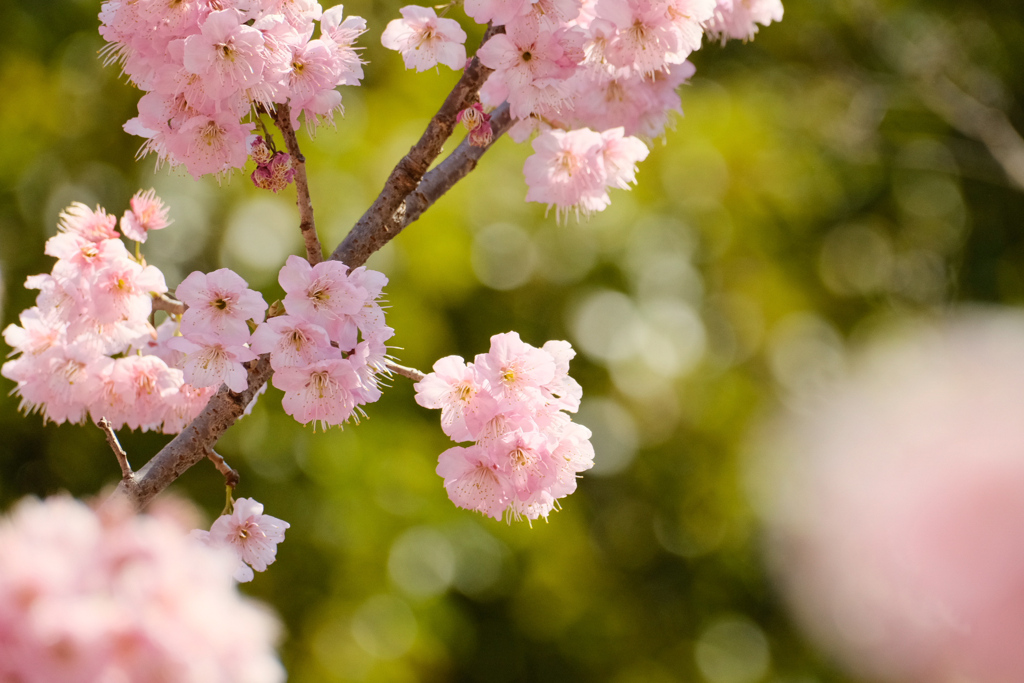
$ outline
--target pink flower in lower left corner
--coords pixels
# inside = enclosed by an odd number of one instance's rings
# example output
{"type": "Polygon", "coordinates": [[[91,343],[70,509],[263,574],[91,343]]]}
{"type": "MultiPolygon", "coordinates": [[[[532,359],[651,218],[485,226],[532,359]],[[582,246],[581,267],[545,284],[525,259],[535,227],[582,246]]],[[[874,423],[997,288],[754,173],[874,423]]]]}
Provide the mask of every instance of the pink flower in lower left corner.
{"type": "Polygon", "coordinates": [[[276,558],[277,545],[284,540],[285,530],[291,526],[283,520],[263,514],[264,505],[250,498],[241,498],[234,501],[233,512],[229,515],[223,515],[214,522],[209,532],[200,531],[194,532],[197,537],[212,546],[229,548],[239,556],[240,563],[234,574],[234,578],[240,582],[248,582],[254,578],[253,570],[263,572],[276,558]]]}

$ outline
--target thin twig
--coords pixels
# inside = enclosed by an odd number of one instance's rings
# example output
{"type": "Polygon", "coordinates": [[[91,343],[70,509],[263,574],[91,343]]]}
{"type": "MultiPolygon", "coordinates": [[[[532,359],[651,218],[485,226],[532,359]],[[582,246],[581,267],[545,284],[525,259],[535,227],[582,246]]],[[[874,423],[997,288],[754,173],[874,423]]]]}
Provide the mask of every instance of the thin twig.
{"type": "Polygon", "coordinates": [[[405,377],[416,382],[422,381],[427,375],[418,369],[400,365],[396,363],[388,362],[386,365],[387,370],[391,372],[405,377]]]}
{"type": "Polygon", "coordinates": [[[238,472],[229,466],[223,457],[211,448],[209,448],[206,453],[207,457],[216,467],[217,471],[221,473],[225,480],[225,484],[232,489],[236,488],[240,480],[240,476],[238,472]]]}
{"type": "Polygon", "coordinates": [[[161,294],[153,297],[152,304],[152,310],[155,311],[159,310],[164,311],[173,315],[183,315],[187,307],[184,303],[172,298],[165,294],[161,294]]]}
{"type": "Polygon", "coordinates": [[[130,485],[135,483],[135,475],[131,467],[126,453],[120,444],[109,420],[104,417],[98,421],[97,425],[105,434],[107,440],[120,466],[122,473],[122,481],[126,482],[130,485]]]}
{"type": "Polygon", "coordinates": [[[300,216],[300,230],[302,234],[309,263],[314,265],[323,261],[323,251],[316,230],[305,165],[305,158],[299,147],[296,134],[291,122],[290,107],[286,104],[278,104],[271,115],[281,132],[287,149],[291,157],[297,196],[296,201],[300,216]]]}

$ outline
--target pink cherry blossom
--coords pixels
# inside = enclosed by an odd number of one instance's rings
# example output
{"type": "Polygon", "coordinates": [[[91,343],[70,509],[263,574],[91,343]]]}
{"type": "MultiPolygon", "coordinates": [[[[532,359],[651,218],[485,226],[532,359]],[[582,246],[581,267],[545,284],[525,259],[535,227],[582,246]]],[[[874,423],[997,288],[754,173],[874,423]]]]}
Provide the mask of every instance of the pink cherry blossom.
{"type": "MultiPolygon", "coordinates": [[[[315,107],[321,110],[315,113],[326,115],[341,107],[341,96],[335,89],[341,75],[342,65],[332,46],[323,40],[313,40],[298,46],[293,46],[287,85],[292,113],[292,125],[298,128],[298,117],[303,108],[315,107]]],[[[314,125],[315,119],[306,118],[307,127],[314,125]]]]}
{"type": "Polygon", "coordinates": [[[20,326],[13,324],[8,325],[3,331],[4,340],[14,351],[31,355],[37,355],[63,342],[64,324],[55,316],[44,314],[39,308],[33,307],[19,313],[20,326]]]}
{"type": "Polygon", "coordinates": [[[341,350],[331,345],[331,341],[326,331],[319,326],[294,316],[286,315],[272,318],[257,327],[251,338],[250,347],[253,352],[261,355],[269,352],[271,365],[275,371],[288,367],[307,366],[318,361],[341,357],[341,350]]]}
{"type": "Polygon", "coordinates": [[[457,506],[465,509],[478,511],[497,520],[501,519],[504,512],[513,498],[514,490],[511,483],[490,459],[483,448],[474,445],[468,448],[456,446],[441,453],[436,471],[443,479],[445,488],[452,502],[457,506]]]}
{"type": "Polygon", "coordinates": [[[150,231],[162,229],[168,226],[171,222],[167,216],[168,209],[156,195],[155,190],[151,189],[145,192],[140,190],[131,198],[130,203],[131,208],[125,212],[120,221],[120,227],[123,234],[130,239],[140,242],[145,242],[150,231]]]}
{"type": "Polygon", "coordinates": [[[545,435],[536,431],[525,431],[518,429],[503,436],[488,446],[488,457],[509,480],[516,492],[516,497],[522,499],[527,498],[539,490],[549,488],[555,482],[557,473],[557,463],[553,457],[551,445],[545,435]]]}
{"type": "Polygon", "coordinates": [[[606,178],[606,185],[621,189],[629,189],[630,184],[635,183],[635,177],[637,170],[637,164],[647,158],[649,151],[646,145],[637,138],[624,136],[624,129],[621,127],[602,132],[604,144],[601,152],[606,178]]]}
{"type": "Polygon", "coordinates": [[[603,148],[603,140],[599,134],[586,128],[572,131],[551,130],[544,132],[533,141],[534,154],[527,159],[524,165],[524,174],[528,186],[527,201],[538,201],[555,207],[560,219],[572,210],[586,214],[605,209],[610,202],[606,189],[606,178],[600,154],[603,148]]]}
{"type": "Polygon", "coordinates": [[[457,442],[476,440],[485,424],[498,413],[498,403],[485,387],[483,378],[474,366],[468,364],[459,356],[448,356],[435,362],[432,372],[414,386],[416,393],[415,399],[418,404],[428,409],[442,409],[441,422],[444,433],[457,442]]]}
{"type": "Polygon", "coordinates": [[[1017,309],[956,312],[931,323],[891,331],[850,359],[848,375],[818,394],[794,397],[794,407],[765,429],[749,479],[771,540],[769,560],[798,620],[818,642],[862,680],[1006,682],[1016,680],[1024,668],[1024,654],[1017,636],[1024,627],[1024,423],[1024,318],[1017,309]]]}
{"type": "Polygon", "coordinates": [[[286,293],[284,304],[289,313],[326,329],[332,340],[338,341],[345,336],[345,327],[351,316],[360,312],[367,297],[366,290],[351,283],[347,277],[348,267],[337,261],[324,261],[312,267],[304,258],[292,255],[286,261],[279,274],[279,281],[286,293]]]}
{"type": "Polygon", "coordinates": [[[685,62],[681,64],[673,64],[649,77],[629,69],[618,69],[594,66],[581,71],[579,78],[574,81],[573,116],[580,124],[598,131],[622,126],[626,135],[642,135],[652,139],[663,135],[670,113],[681,113],[681,101],[675,90],[695,73],[693,63],[685,62]]]}
{"type": "Polygon", "coordinates": [[[706,29],[709,35],[720,38],[723,44],[729,39],[752,40],[758,31],[758,24],[765,26],[782,20],[784,11],[781,0],[719,0],[713,17],[706,21],[706,29]]]}
{"type": "Polygon", "coordinates": [[[438,18],[434,9],[411,5],[401,8],[402,19],[391,20],[380,37],[382,45],[386,48],[400,52],[407,68],[422,71],[435,67],[439,62],[455,70],[463,69],[466,61],[466,51],[464,45],[467,35],[455,20],[446,18],[438,18]]]}
{"type": "Polygon", "coordinates": [[[356,39],[367,30],[366,22],[363,18],[356,16],[343,17],[343,5],[337,5],[324,11],[321,20],[322,39],[333,51],[340,65],[339,85],[358,85],[363,77],[362,61],[358,55],[357,48],[353,47],[356,39]]]}
{"type": "Polygon", "coordinates": [[[276,371],[273,377],[274,386],[286,392],[282,402],[285,412],[303,424],[314,423],[314,429],[318,423],[325,429],[330,426],[339,425],[347,421],[359,402],[357,394],[362,386],[358,375],[348,359],[329,359],[298,367],[286,367],[276,371]]]}
{"type": "Polygon", "coordinates": [[[177,683],[282,683],[286,675],[273,650],[281,630],[268,611],[239,593],[231,575],[235,560],[227,550],[209,548],[191,539],[174,514],[158,509],[149,515],[137,515],[113,505],[97,512],[67,496],[44,500],[24,498],[0,523],[0,653],[0,679],[7,681],[81,683],[104,681],[173,681],[177,683]]]}
{"type": "Polygon", "coordinates": [[[77,232],[61,232],[48,239],[43,252],[59,259],[53,273],[55,277],[78,281],[82,279],[89,279],[92,274],[111,263],[130,260],[129,253],[121,240],[116,238],[99,240],[91,240],[77,232]]]}
{"type": "Polygon", "coordinates": [[[437,473],[442,476],[450,498],[459,507],[480,511],[499,520],[505,512],[510,519],[546,517],[557,505],[557,500],[575,491],[577,474],[593,466],[593,450],[588,429],[574,423],[561,409],[577,410],[581,391],[578,384],[568,376],[568,364],[575,353],[566,341],[549,341],[541,350],[523,342],[516,332],[492,336],[490,352],[479,355],[471,365],[455,355],[440,359],[434,366],[434,371],[415,385],[417,402],[424,407],[442,409],[442,428],[454,440],[474,440],[473,446],[452,448],[440,455],[437,473]]]}
{"type": "Polygon", "coordinates": [[[99,378],[105,365],[112,364],[112,360],[98,353],[86,343],[77,341],[55,347],[34,356],[24,356],[4,364],[0,373],[18,383],[17,391],[22,399],[21,408],[31,411],[38,409],[42,413],[44,421],[81,423],[85,418],[87,408],[100,386],[99,378]]]}
{"type": "Polygon", "coordinates": [[[116,217],[109,215],[99,205],[94,212],[81,202],[74,202],[59,214],[58,228],[62,232],[73,233],[93,242],[98,242],[109,239],[114,239],[119,236],[115,228],[116,222],[116,217]]]}
{"type": "Polygon", "coordinates": [[[465,13],[480,24],[486,24],[490,22],[496,25],[504,25],[523,10],[525,5],[530,4],[531,0],[465,0],[465,13]]]}
{"type": "Polygon", "coordinates": [[[262,55],[263,37],[260,31],[244,24],[245,17],[234,8],[211,12],[202,22],[199,33],[188,36],[184,42],[183,62],[186,69],[201,78],[210,97],[217,99],[222,99],[256,84],[262,79],[264,60],[262,55]]]}
{"type": "MultiPolygon", "coordinates": [[[[178,387],[178,392],[167,397],[167,409],[161,431],[165,434],[178,434],[200,413],[207,404],[209,400],[217,391],[218,387],[195,387],[183,381],[183,374],[178,387]]],[[[172,369],[171,376],[177,378],[176,373],[181,373],[172,369]]]]}
{"type": "Polygon", "coordinates": [[[236,554],[240,562],[233,577],[240,582],[250,582],[254,576],[253,571],[265,571],[268,565],[273,563],[276,558],[277,545],[284,540],[285,532],[290,526],[287,522],[271,516],[263,514],[264,505],[250,498],[241,498],[234,501],[232,513],[218,518],[211,527],[208,538],[210,545],[229,548],[236,554]]]}
{"type": "Polygon", "coordinates": [[[492,392],[508,401],[525,398],[529,400],[540,396],[540,387],[552,381],[555,375],[555,362],[550,354],[524,343],[516,331],[492,336],[489,353],[476,356],[474,364],[490,384],[492,392]]]}
{"type": "MultiPolygon", "coordinates": [[[[170,369],[164,361],[155,356],[128,356],[115,360],[111,373],[113,389],[126,409],[123,421],[130,429],[157,429],[164,421],[168,406],[168,399],[179,390],[179,371],[170,369]]],[[[95,419],[105,416],[91,406],[90,411],[95,419]]]]}
{"type": "Polygon", "coordinates": [[[560,409],[574,412],[578,410],[582,396],[582,388],[575,379],[569,376],[569,363],[576,354],[568,341],[552,340],[545,343],[541,349],[551,356],[555,363],[555,373],[553,379],[541,387],[542,391],[549,402],[560,409]]]}
{"type": "Polygon", "coordinates": [[[243,363],[254,360],[259,357],[247,347],[205,333],[194,333],[186,337],[176,337],[167,342],[168,347],[185,354],[182,362],[185,381],[196,387],[219,387],[222,383],[235,392],[243,392],[248,386],[247,372],[243,363]]]}
{"type": "Polygon", "coordinates": [[[267,305],[261,294],[248,288],[246,281],[236,273],[225,267],[207,274],[197,271],[190,274],[175,290],[175,296],[188,306],[181,322],[181,333],[187,337],[197,332],[212,335],[240,344],[248,342],[250,334],[246,320],[252,320],[258,323],[263,321],[267,305]]]}
{"type": "Polygon", "coordinates": [[[150,314],[152,303],[151,294],[161,294],[168,291],[162,273],[154,266],[143,266],[130,259],[124,258],[108,264],[98,271],[89,284],[91,303],[88,311],[97,324],[144,320],[150,314]]]}
{"type": "Polygon", "coordinates": [[[569,91],[565,81],[574,73],[576,65],[566,58],[564,49],[559,39],[561,33],[541,30],[527,22],[516,22],[508,25],[504,34],[495,35],[477,51],[481,63],[495,71],[487,80],[496,84],[508,99],[512,116],[516,118],[525,118],[539,108],[556,109],[568,100],[569,91]]]}
{"type": "Polygon", "coordinates": [[[177,163],[183,163],[191,175],[197,178],[204,175],[222,173],[243,166],[247,158],[246,139],[254,124],[240,124],[235,113],[224,111],[209,115],[199,114],[190,117],[166,136],[166,147],[169,157],[177,163]]]}

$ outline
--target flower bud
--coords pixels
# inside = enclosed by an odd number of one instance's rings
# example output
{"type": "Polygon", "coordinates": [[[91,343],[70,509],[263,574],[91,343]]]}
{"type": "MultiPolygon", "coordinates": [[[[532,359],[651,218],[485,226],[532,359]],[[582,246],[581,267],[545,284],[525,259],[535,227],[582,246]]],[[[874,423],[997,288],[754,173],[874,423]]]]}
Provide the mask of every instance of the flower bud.
{"type": "Polygon", "coordinates": [[[250,143],[250,156],[258,166],[263,166],[270,162],[273,156],[272,152],[265,142],[262,137],[257,135],[250,143]]]}
{"type": "Polygon", "coordinates": [[[490,122],[488,120],[470,132],[468,137],[471,145],[479,147],[485,147],[491,144],[493,140],[493,131],[490,122]]]}
{"type": "Polygon", "coordinates": [[[478,128],[483,123],[489,120],[489,115],[484,112],[481,104],[478,102],[460,111],[457,115],[457,122],[461,123],[467,130],[471,132],[478,128]]]}

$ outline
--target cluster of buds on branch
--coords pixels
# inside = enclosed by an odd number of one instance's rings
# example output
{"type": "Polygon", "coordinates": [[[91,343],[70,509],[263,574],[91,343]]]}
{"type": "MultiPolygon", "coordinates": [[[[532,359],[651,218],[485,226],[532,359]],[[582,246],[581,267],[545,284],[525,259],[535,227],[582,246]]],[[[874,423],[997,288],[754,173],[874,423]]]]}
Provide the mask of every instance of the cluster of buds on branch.
{"type": "Polygon", "coordinates": [[[256,168],[251,175],[251,179],[255,187],[268,190],[277,193],[294,181],[295,171],[290,155],[284,152],[274,151],[261,136],[256,135],[250,142],[250,157],[256,163],[256,168]]]}

